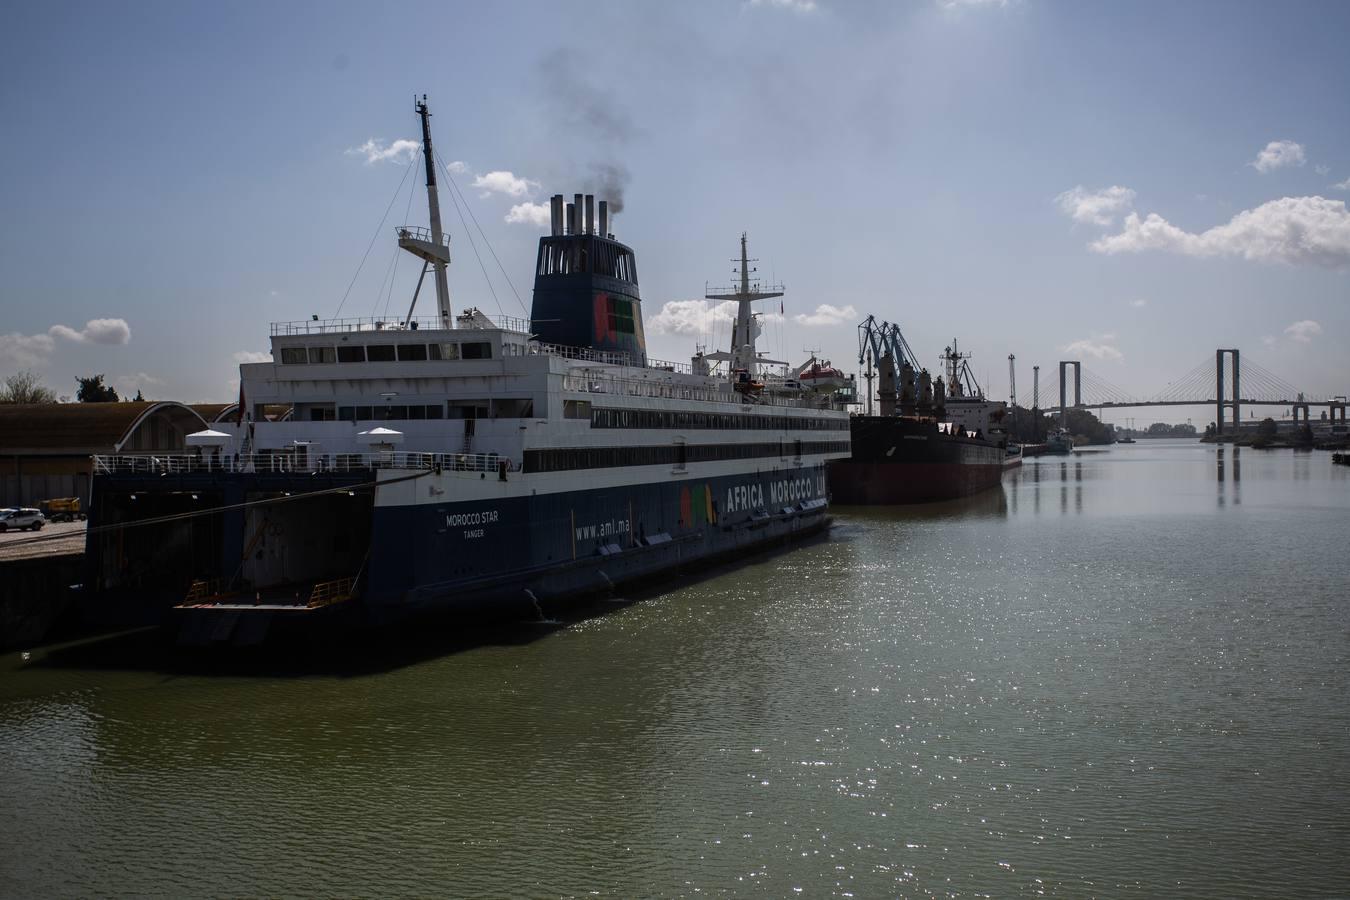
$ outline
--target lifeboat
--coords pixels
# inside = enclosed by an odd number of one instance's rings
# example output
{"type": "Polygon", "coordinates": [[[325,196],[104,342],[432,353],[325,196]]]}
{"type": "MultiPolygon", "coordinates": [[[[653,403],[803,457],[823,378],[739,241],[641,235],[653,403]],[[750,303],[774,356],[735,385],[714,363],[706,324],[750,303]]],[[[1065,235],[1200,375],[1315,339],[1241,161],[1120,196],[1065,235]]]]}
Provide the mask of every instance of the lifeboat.
{"type": "Polygon", "coordinates": [[[824,391],[833,391],[848,385],[848,379],[842,371],[832,366],[829,360],[815,361],[798,375],[797,379],[803,387],[809,390],[824,391]]]}

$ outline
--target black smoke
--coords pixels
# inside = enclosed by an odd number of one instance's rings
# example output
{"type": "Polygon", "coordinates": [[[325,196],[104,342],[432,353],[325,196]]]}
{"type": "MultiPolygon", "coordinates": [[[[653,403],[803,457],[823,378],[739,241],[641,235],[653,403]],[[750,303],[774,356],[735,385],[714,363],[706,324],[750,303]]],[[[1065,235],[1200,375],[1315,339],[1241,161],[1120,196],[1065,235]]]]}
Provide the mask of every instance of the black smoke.
{"type": "Polygon", "coordinates": [[[607,200],[610,214],[618,214],[624,210],[626,188],[630,180],[630,174],[626,166],[615,158],[615,152],[626,146],[640,132],[631,116],[609,87],[597,81],[594,76],[595,68],[591,61],[576,50],[564,47],[550,52],[540,61],[538,69],[543,107],[556,133],[561,132],[577,139],[582,156],[592,158],[581,177],[584,191],[595,195],[598,200],[607,200]]]}

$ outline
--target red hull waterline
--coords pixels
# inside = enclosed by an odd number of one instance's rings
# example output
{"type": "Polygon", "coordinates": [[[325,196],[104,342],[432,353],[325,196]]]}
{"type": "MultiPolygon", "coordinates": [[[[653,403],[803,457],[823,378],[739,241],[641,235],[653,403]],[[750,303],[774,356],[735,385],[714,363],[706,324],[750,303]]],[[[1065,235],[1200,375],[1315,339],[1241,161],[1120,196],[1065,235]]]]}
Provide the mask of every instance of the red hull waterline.
{"type": "Polygon", "coordinates": [[[829,481],[832,502],[841,505],[894,505],[933,502],[954,499],[974,494],[1000,484],[1005,467],[1001,464],[913,463],[860,462],[845,460],[830,462],[829,481]]]}

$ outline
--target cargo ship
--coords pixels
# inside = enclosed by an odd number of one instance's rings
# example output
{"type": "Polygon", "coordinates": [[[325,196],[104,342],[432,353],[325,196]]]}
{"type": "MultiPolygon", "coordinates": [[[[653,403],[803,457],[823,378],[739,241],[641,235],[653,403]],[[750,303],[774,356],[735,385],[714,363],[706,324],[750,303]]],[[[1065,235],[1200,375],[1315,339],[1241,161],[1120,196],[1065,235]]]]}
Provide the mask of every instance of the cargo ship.
{"type": "Polygon", "coordinates": [[[832,461],[829,466],[829,482],[833,502],[843,505],[890,505],[935,502],[967,496],[1000,484],[1004,470],[1021,464],[1020,448],[1010,447],[1005,422],[1006,404],[986,399],[955,341],[941,355],[945,373],[934,380],[928,371],[917,366],[914,354],[894,324],[878,323],[871,317],[860,326],[860,364],[867,358],[868,412],[851,417],[852,453],[848,459],[832,461]],[[878,414],[871,414],[873,365],[878,382],[878,414]]]}
{"type": "Polygon", "coordinates": [[[550,197],[550,231],[539,239],[530,319],[491,317],[474,308],[452,312],[447,279],[451,242],[440,221],[435,157],[425,96],[418,104],[430,223],[396,228],[397,245],[422,262],[418,290],[429,275],[438,305],[435,317],[407,316],[396,320],[312,319],[271,325],[271,361],[240,365],[240,401],[203,431],[188,436],[189,452],[178,456],[115,455],[96,458],[86,585],[112,604],[137,606],[153,617],[164,610],[184,643],[257,643],[277,628],[339,618],[344,624],[381,624],[426,615],[543,616],[547,605],[716,559],[734,561],[759,548],[819,530],[828,522],[827,463],[850,454],[849,416],[841,396],[772,373],[756,346],[759,324],[752,303],[783,292],[751,281],[743,234],[739,284],[707,295],[738,304],[730,349],[672,364],[647,357],[636,252],[614,236],[607,203],[589,194],[550,197]]]}

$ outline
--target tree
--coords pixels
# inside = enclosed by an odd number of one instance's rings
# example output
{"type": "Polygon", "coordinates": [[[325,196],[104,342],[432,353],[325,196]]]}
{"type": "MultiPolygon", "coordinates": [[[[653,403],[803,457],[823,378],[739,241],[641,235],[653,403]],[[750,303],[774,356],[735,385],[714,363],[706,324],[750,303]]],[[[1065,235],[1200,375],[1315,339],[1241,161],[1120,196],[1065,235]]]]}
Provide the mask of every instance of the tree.
{"type": "Polygon", "coordinates": [[[33,372],[25,370],[6,377],[0,389],[0,403],[11,404],[47,404],[56,402],[55,393],[41,383],[40,377],[33,372]]]}
{"type": "Polygon", "coordinates": [[[1277,432],[1277,425],[1273,418],[1267,417],[1260,422],[1257,428],[1257,432],[1260,437],[1269,439],[1275,437],[1277,432]]]}
{"type": "Polygon", "coordinates": [[[104,374],[100,373],[89,377],[76,377],[79,387],[76,398],[81,402],[116,402],[120,399],[114,387],[103,384],[104,374]]]}
{"type": "Polygon", "coordinates": [[[3,385],[0,385],[0,403],[21,404],[53,403],[56,399],[54,392],[42,384],[39,376],[32,372],[25,370],[5,378],[3,385]]]}
{"type": "Polygon", "coordinates": [[[138,388],[135,398],[134,397],[134,402],[145,402],[142,391],[138,388]]]}

